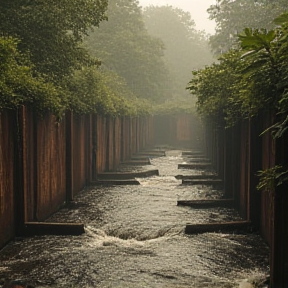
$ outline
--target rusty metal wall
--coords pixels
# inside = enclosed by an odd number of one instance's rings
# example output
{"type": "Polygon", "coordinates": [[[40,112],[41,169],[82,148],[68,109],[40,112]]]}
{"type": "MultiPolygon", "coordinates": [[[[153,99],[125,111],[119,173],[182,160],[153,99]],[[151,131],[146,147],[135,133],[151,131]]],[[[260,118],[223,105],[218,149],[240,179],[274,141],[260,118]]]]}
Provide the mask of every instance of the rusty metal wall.
{"type": "Polygon", "coordinates": [[[134,154],[137,152],[137,118],[132,118],[130,119],[131,125],[130,123],[131,127],[131,135],[130,133],[131,141],[131,153],[134,154]]]}
{"type": "Polygon", "coordinates": [[[275,191],[257,191],[256,187],[259,182],[258,171],[274,167],[276,165],[281,165],[287,168],[288,158],[288,135],[284,135],[281,139],[274,140],[269,132],[259,136],[262,132],[275,123],[275,115],[266,112],[238,124],[224,132],[217,127],[211,122],[207,122],[206,129],[206,155],[212,159],[212,162],[216,168],[220,176],[222,168],[224,170],[225,189],[229,189],[228,194],[225,190],[226,195],[233,196],[238,206],[240,213],[244,218],[252,221],[254,227],[260,231],[264,239],[270,246],[270,268],[271,288],[279,288],[286,287],[288,282],[288,246],[287,242],[288,234],[288,211],[287,207],[288,199],[288,184],[286,183],[276,187],[275,191]],[[219,163],[222,156],[224,164],[223,168],[219,163]],[[221,147],[223,143],[224,147],[224,154],[221,147]]]}
{"type": "Polygon", "coordinates": [[[153,146],[154,142],[152,138],[152,137],[154,133],[153,133],[151,124],[153,120],[152,121],[152,116],[148,116],[146,117],[145,126],[146,124],[145,128],[146,138],[145,147],[149,147],[153,146]]]}
{"type": "MultiPolygon", "coordinates": [[[[274,191],[261,191],[262,199],[262,233],[269,244],[270,248],[270,283],[271,288],[278,288],[287,287],[288,279],[288,246],[287,242],[288,234],[288,211],[287,207],[288,199],[288,185],[286,181],[282,185],[276,186],[274,191]]],[[[288,157],[288,153],[287,149],[288,143],[288,138],[287,133],[278,139],[273,139],[269,133],[265,133],[263,136],[263,163],[262,170],[273,167],[276,165],[280,165],[287,169],[288,157]]],[[[275,123],[274,118],[277,116],[267,114],[263,122],[264,123],[263,128],[265,129],[275,123]]]]}
{"type": "Polygon", "coordinates": [[[19,121],[19,125],[21,125],[22,134],[22,138],[23,164],[23,184],[24,204],[23,202],[24,210],[24,221],[32,221],[36,219],[37,194],[37,179],[36,175],[37,167],[37,156],[36,158],[37,145],[35,129],[36,122],[34,113],[31,107],[27,106],[23,106],[21,111],[21,115],[19,121]]]}
{"type": "Polygon", "coordinates": [[[121,160],[122,162],[128,159],[127,154],[128,154],[127,152],[129,145],[127,134],[128,134],[127,129],[127,122],[126,117],[122,117],[121,120],[121,160]]]}
{"type": "Polygon", "coordinates": [[[107,126],[108,120],[104,117],[100,115],[97,115],[97,132],[96,130],[97,136],[96,157],[96,161],[97,173],[102,173],[100,172],[108,171],[107,158],[108,160],[108,141],[109,141],[108,137],[109,135],[107,130],[107,126]]]}
{"type": "Polygon", "coordinates": [[[185,115],[172,115],[174,116],[166,115],[162,115],[153,117],[154,122],[152,131],[154,132],[153,143],[155,138],[155,144],[163,144],[182,147],[187,146],[191,147],[192,140],[195,135],[192,135],[191,116],[183,114],[185,115]]]}
{"type": "Polygon", "coordinates": [[[121,161],[124,161],[130,158],[132,154],[131,149],[131,126],[130,117],[126,117],[128,116],[124,117],[123,116],[121,123],[121,129],[122,133],[121,138],[121,155],[121,161]]]}
{"type": "MultiPolygon", "coordinates": [[[[272,221],[274,213],[273,204],[273,196],[269,193],[265,193],[265,191],[261,191],[261,232],[264,238],[268,242],[270,246],[272,242],[273,228],[273,223],[272,221]]],[[[275,164],[275,140],[271,137],[270,133],[265,133],[262,137],[262,169],[260,170],[264,170],[274,166],[275,164]]],[[[270,126],[271,121],[268,115],[263,119],[263,131],[270,126]]]]}
{"type": "Polygon", "coordinates": [[[140,135],[142,136],[140,145],[140,149],[143,149],[149,146],[149,133],[148,135],[149,127],[149,118],[147,117],[143,117],[141,118],[140,119],[140,135]]]}
{"type": "Polygon", "coordinates": [[[93,150],[92,145],[92,119],[91,115],[82,116],[74,115],[72,120],[73,122],[73,134],[71,140],[73,147],[72,157],[73,181],[72,183],[75,194],[83,189],[92,179],[92,154],[93,150]]]}
{"type": "Polygon", "coordinates": [[[121,145],[122,145],[121,141],[122,135],[121,124],[121,120],[118,116],[114,121],[114,142],[115,140],[114,149],[114,165],[113,169],[115,170],[120,163],[121,161],[121,149],[122,151],[121,145]]]}
{"type": "Polygon", "coordinates": [[[36,151],[36,169],[34,177],[37,178],[36,202],[37,204],[35,213],[36,219],[33,220],[43,221],[60,207],[64,202],[66,198],[66,161],[65,146],[66,142],[65,133],[65,121],[58,123],[55,116],[47,114],[41,118],[36,119],[36,140],[37,144],[36,151]]]}
{"type": "MultiPolygon", "coordinates": [[[[75,192],[80,190],[82,190],[85,185],[85,152],[84,148],[85,144],[85,126],[84,116],[73,115],[72,122],[73,120],[73,133],[71,141],[72,146],[73,144],[72,162],[73,164],[71,168],[73,169],[73,182],[72,180],[73,189],[75,192]]],[[[74,193],[73,197],[74,195],[77,193],[74,193]]]]}
{"type": "MultiPolygon", "coordinates": [[[[240,178],[235,181],[240,188],[238,192],[235,190],[235,198],[239,200],[239,206],[242,216],[252,221],[254,227],[258,228],[263,237],[270,247],[270,267],[271,287],[275,288],[286,287],[288,280],[288,247],[287,243],[288,231],[288,211],[287,207],[288,199],[287,188],[288,190],[288,184],[286,184],[276,187],[276,191],[257,191],[256,187],[259,181],[256,173],[260,170],[264,170],[279,165],[287,166],[288,158],[288,152],[287,150],[288,140],[287,136],[278,140],[273,139],[270,133],[266,133],[259,138],[260,133],[268,128],[274,123],[273,116],[263,113],[252,119],[241,124],[240,143],[238,151],[240,155],[240,166],[237,173],[240,174],[240,178]]],[[[232,127],[234,135],[237,135],[237,127],[232,127]]],[[[237,145],[237,137],[233,143],[237,145]]],[[[237,154],[237,149],[232,154],[237,154]]],[[[236,166],[237,159],[234,158],[236,166]]]]}
{"type": "Polygon", "coordinates": [[[107,170],[109,171],[113,171],[115,166],[114,163],[114,159],[115,141],[115,136],[114,129],[115,131],[114,123],[114,119],[111,117],[110,116],[107,120],[107,124],[108,140],[108,147],[107,170]]]}
{"type": "Polygon", "coordinates": [[[265,116],[261,114],[254,117],[250,120],[250,129],[249,127],[250,139],[249,144],[250,148],[249,159],[250,157],[249,164],[249,199],[248,197],[249,203],[246,205],[249,207],[248,212],[248,218],[253,224],[256,229],[260,231],[261,225],[261,193],[257,190],[257,186],[259,182],[258,171],[262,169],[262,137],[258,136],[263,132],[263,116],[265,116]]]}
{"type": "MultiPolygon", "coordinates": [[[[201,124],[198,118],[191,115],[185,114],[181,114],[177,115],[163,115],[152,117],[147,122],[153,121],[152,127],[150,131],[149,142],[156,144],[166,144],[171,145],[177,147],[199,149],[206,150],[203,148],[204,142],[204,129],[201,124]],[[152,132],[154,136],[152,138],[152,132]]],[[[209,145],[209,150],[211,147],[209,145]]]]}
{"type": "Polygon", "coordinates": [[[94,155],[93,148],[93,115],[86,115],[85,118],[85,123],[86,121],[85,128],[86,126],[85,132],[86,130],[85,135],[86,140],[85,143],[85,165],[86,163],[85,171],[86,185],[92,182],[93,180],[93,159],[94,155]]]}
{"type": "MultiPolygon", "coordinates": [[[[273,226],[274,230],[273,233],[270,265],[271,277],[272,288],[286,287],[288,282],[288,246],[287,242],[288,236],[288,211],[287,207],[288,199],[288,183],[285,182],[281,185],[277,186],[275,190],[274,205],[273,226]]],[[[276,147],[275,160],[277,165],[281,165],[287,169],[288,157],[288,136],[286,132],[281,138],[276,140],[276,147]]]]}
{"type": "Polygon", "coordinates": [[[213,166],[214,164],[214,160],[215,152],[214,154],[215,141],[214,141],[215,139],[214,134],[215,136],[214,130],[214,126],[212,123],[212,121],[208,121],[208,119],[205,124],[205,148],[204,150],[206,157],[210,159],[213,166]]]}
{"type": "Polygon", "coordinates": [[[225,152],[226,162],[224,174],[226,179],[227,185],[232,191],[242,217],[253,221],[255,227],[259,228],[265,240],[269,243],[271,243],[272,230],[271,223],[272,216],[270,195],[257,191],[256,187],[259,180],[257,176],[258,171],[271,167],[275,162],[275,157],[273,154],[273,141],[268,132],[261,139],[259,135],[263,129],[263,122],[265,117],[260,116],[250,121],[246,120],[239,125],[234,126],[226,135],[230,139],[226,139],[225,152]],[[231,147],[228,146],[231,140],[231,147]],[[228,180],[227,177],[233,177],[228,180]],[[231,161],[229,160],[231,156],[231,161]]]}
{"type": "Polygon", "coordinates": [[[138,131],[139,137],[139,150],[141,150],[145,148],[147,140],[146,142],[146,130],[144,117],[140,117],[139,120],[139,133],[138,131]]]}
{"type": "MultiPolygon", "coordinates": [[[[21,141],[22,149],[20,149],[22,154],[22,161],[23,171],[21,171],[23,180],[23,203],[24,217],[23,221],[41,221],[45,219],[59,208],[65,200],[66,196],[66,179],[65,128],[65,121],[58,123],[55,116],[47,114],[40,117],[35,115],[31,107],[23,107],[19,117],[19,130],[22,134],[21,141]]],[[[22,207],[20,207],[20,210],[22,214],[22,207]]]]}
{"type": "Polygon", "coordinates": [[[192,132],[191,129],[191,117],[188,115],[178,115],[176,119],[176,137],[177,141],[182,142],[186,142],[191,141],[192,132]]]}
{"type": "Polygon", "coordinates": [[[247,212],[248,214],[247,207],[247,202],[249,190],[248,182],[249,180],[249,171],[248,167],[249,161],[249,148],[250,150],[249,142],[250,138],[249,137],[249,126],[248,128],[249,123],[247,121],[243,121],[241,127],[241,143],[240,148],[241,146],[240,155],[241,155],[240,162],[240,181],[239,185],[240,189],[239,202],[239,209],[241,216],[245,219],[247,219],[247,212]]]}
{"type": "MultiPolygon", "coordinates": [[[[288,246],[287,242],[288,234],[288,211],[287,207],[288,199],[288,192],[287,194],[288,184],[286,183],[281,185],[276,188],[273,209],[274,214],[272,219],[273,223],[273,232],[271,244],[270,263],[270,268],[271,288],[278,288],[287,287],[288,279],[288,246]]],[[[288,162],[287,155],[287,150],[288,140],[286,135],[285,139],[280,139],[280,145],[285,143],[285,147],[282,146],[281,148],[277,145],[280,148],[279,155],[281,158],[281,154],[286,163],[288,162]]],[[[284,161],[279,159],[280,163],[284,161]]]]}
{"type": "Polygon", "coordinates": [[[148,136],[148,141],[147,146],[151,146],[155,145],[155,135],[154,122],[154,118],[153,116],[149,116],[148,119],[148,132],[147,130],[148,136]]]}
{"type": "Polygon", "coordinates": [[[153,124],[155,128],[155,144],[170,144],[170,117],[169,117],[165,115],[163,116],[155,116],[154,119],[154,124],[153,124]]]}
{"type": "Polygon", "coordinates": [[[1,235],[0,240],[0,248],[10,240],[15,235],[14,214],[15,213],[14,206],[14,181],[17,179],[14,179],[14,160],[15,154],[14,156],[13,121],[13,114],[9,111],[1,111],[0,116],[0,231],[1,235]]]}
{"type": "Polygon", "coordinates": [[[97,115],[97,138],[96,159],[97,173],[101,173],[102,172],[111,170],[113,166],[112,159],[114,153],[114,149],[113,144],[114,133],[111,129],[111,128],[113,124],[113,120],[111,123],[111,119],[100,115],[97,115]],[[110,140],[112,141],[110,145],[110,140]]]}
{"type": "Polygon", "coordinates": [[[48,113],[40,117],[36,115],[32,108],[28,106],[24,106],[15,111],[3,111],[0,116],[0,203],[0,227],[1,231],[0,242],[0,248],[14,236],[17,229],[23,228],[25,221],[43,221],[58,209],[64,202],[73,200],[74,195],[83,189],[85,185],[93,180],[99,172],[115,170],[123,159],[129,159],[133,153],[145,148],[148,142],[152,143],[154,135],[153,119],[149,117],[138,118],[124,117],[120,119],[108,118],[98,115],[78,116],[69,111],[60,123],[56,118],[48,113]],[[17,215],[13,212],[17,210],[17,215]]]}
{"type": "MultiPolygon", "coordinates": [[[[53,115],[47,114],[40,117],[36,116],[32,108],[24,106],[17,111],[12,116],[7,112],[2,112],[1,117],[0,167],[1,175],[0,208],[1,216],[0,229],[6,232],[0,236],[0,246],[14,236],[16,230],[27,221],[43,221],[53,213],[66,201],[73,200],[74,195],[84,188],[86,184],[96,178],[97,173],[115,169],[123,159],[129,159],[135,153],[154,143],[154,117],[144,117],[138,118],[124,117],[120,119],[110,119],[99,115],[77,116],[69,111],[61,122],[57,122],[53,115]],[[17,220],[14,214],[17,209],[17,220]],[[17,201],[13,200],[17,194],[17,201]],[[17,182],[13,177],[17,176],[17,182]]],[[[177,132],[170,131],[170,136],[177,132]]]]}

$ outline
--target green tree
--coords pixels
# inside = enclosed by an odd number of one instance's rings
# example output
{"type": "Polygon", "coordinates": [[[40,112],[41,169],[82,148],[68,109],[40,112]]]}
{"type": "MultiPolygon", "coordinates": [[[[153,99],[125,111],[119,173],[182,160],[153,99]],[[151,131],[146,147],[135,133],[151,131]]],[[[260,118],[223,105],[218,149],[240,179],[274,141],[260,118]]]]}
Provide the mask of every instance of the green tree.
{"type": "Polygon", "coordinates": [[[172,72],[175,88],[174,94],[187,97],[185,89],[191,76],[191,70],[201,68],[208,64],[212,64],[213,60],[212,55],[208,46],[207,36],[205,35],[203,31],[197,31],[195,23],[189,12],[186,12],[179,8],[171,7],[173,6],[152,6],[145,8],[143,12],[144,16],[145,24],[150,34],[161,39],[164,42],[165,48],[164,54],[166,62],[172,72]]]}
{"type": "Polygon", "coordinates": [[[246,61],[246,67],[244,76],[248,75],[250,82],[254,84],[257,88],[254,97],[255,98],[265,94],[262,101],[277,113],[276,123],[271,127],[273,130],[273,135],[276,137],[281,137],[288,128],[288,103],[287,99],[288,85],[288,79],[287,75],[288,67],[288,58],[287,54],[288,50],[287,42],[288,38],[288,13],[285,13],[275,19],[274,23],[282,26],[270,31],[254,29],[254,30],[246,28],[239,36],[241,47],[244,51],[248,51],[242,56],[246,61]]]}
{"type": "MultiPolygon", "coordinates": [[[[267,111],[274,116],[272,125],[262,133],[271,132],[273,137],[280,138],[288,131],[288,36],[288,13],[283,13],[273,21],[277,27],[271,30],[245,28],[243,32],[238,35],[239,41],[239,48],[223,54],[218,63],[204,69],[200,70],[194,72],[194,77],[189,84],[188,89],[198,97],[198,110],[204,118],[213,119],[218,124],[232,125],[240,120],[257,115],[258,113],[267,111]]],[[[258,173],[260,180],[257,188],[260,190],[265,189],[268,191],[274,190],[276,186],[288,181],[288,169],[282,165],[277,165],[258,173]]]]}
{"type": "Polygon", "coordinates": [[[187,88],[193,95],[197,96],[197,107],[198,111],[202,117],[211,119],[215,122],[228,126],[232,125],[246,113],[245,109],[243,109],[240,96],[241,92],[240,86],[241,78],[238,72],[241,70],[240,51],[232,50],[227,53],[222,55],[218,62],[206,67],[203,69],[193,71],[193,78],[189,83],[187,88]]]}
{"type": "Polygon", "coordinates": [[[159,102],[171,97],[170,80],[169,71],[163,60],[163,44],[160,40],[150,36],[145,28],[140,7],[138,5],[138,1],[130,0],[120,0],[122,1],[111,0],[107,11],[108,21],[101,23],[100,27],[93,30],[86,39],[86,45],[91,54],[101,60],[102,66],[109,70],[115,71],[118,75],[124,79],[132,92],[139,97],[143,99],[148,99],[159,102]]]}
{"type": "Polygon", "coordinates": [[[52,83],[48,83],[40,76],[36,74],[33,69],[33,65],[26,54],[21,54],[18,49],[19,41],[9,37],[0,37],[0,109],[13,109],[22,104],[27,103],[34,106],[38,112],[42,113],[48,110],[60,117],[66,106],[66,98],[63,89],[57,89],[52,83]]]}
{"type": "Polygon", "coordinates": [[[92,67],[87,67],[81,70],[76,70],[73,75],[66,84],[70,92],[68,97],[69,103],[69,109],[79,114],[92,113],[98,113],[102,115],[113,115],[111,116],[127,115],[134,116],[142,114],[148,114],[148,111],[152,109],[148,103],[140,99],[136,98],[134,94],[129,89],[124,79],[119,76],[115,72],[104,69],[92,67]]]}
{"type": "Polygon", "coordinates": [[[19,47],[20,51],[29,51],[31,55],[31,60],[34,64],[36,70],[48,76],[51,80],[56,81],[69,74],[75,69],[80,67],[84,64],[93,62],[84,49],[80,45],[84,35],[91,26],[97,26],[103,20],[107,18],[104,14],[107,7],[107,0],[53,0],[49,1],[41,0],[24,0],[20,1],[14,0],[9,1],[0,1],[0,31],[2,35],[11,36],[15,37],[21,40],[19,47]]]}
{"type": "Polygon", "coordinates": [[[216,24],[216,34],[211,36],[210,41],[212,48],[217,55],[227,52],[232,47],[237,48],[237,34],[241,32],[246,27],[250,27],[256,29],[262,29],[264,28],[269,30],[275,27],[273,21],[277,16],[288,8],[288,4],[286,0],[257,0],[259,1],[251,0],[217,0],[215,5],[210,6],[208,12],[211,16],[208,18],[215,20],[216,24]]]}
{"type": "Polygon", "coordinates": [[[288,116],[287,94],[288,90],[288,79],[287,75],[288,67],[288,47],[287,43],[288,35],[288,13],[282,15],[275,20],[275,24],[282,25],[272,30],[246,28],[238,36],[240,45],[238,49],[229,51],[221,56],[218,63],[201,70],[195,71],[193,79],[190,82],[188,88],[193,94],[197,95],[198,101],[198,108],[202,115],[218,118],[226,119],[228,125],[234,124],[238,119],[242,119],[248,117],[252,117],[262,110],[267,109],[277,114],[277,122],[271,128],[275,129],[277,137],[287,130],[288,116]]]}

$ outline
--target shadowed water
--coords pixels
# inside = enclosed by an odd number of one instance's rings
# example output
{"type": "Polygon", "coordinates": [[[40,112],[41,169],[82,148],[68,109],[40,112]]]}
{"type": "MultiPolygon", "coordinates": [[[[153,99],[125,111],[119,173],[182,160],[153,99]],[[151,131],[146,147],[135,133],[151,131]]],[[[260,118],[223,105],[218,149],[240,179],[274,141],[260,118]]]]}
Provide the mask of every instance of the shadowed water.
{"type": "MultiPolygon", "coordinates": [[[[159,169],[160,176],[138,179],[142,185],[130,186],[92,187],[80,193],[72,204],[51,217],[48,221],[67,222],[85,222],[85,234],[81,236],[47,236],[18,239],[7,246],[0,252],[0,279],[23,279],[38,287],[117,287],[128,288],[153,287],[157,288],[212,287],[238,287],[240,282],[248,278],[250,282],[263,280],[268,273],[268,248],[257,234],[241,234],[207,233],[189,236],[183,233],[186,223],[206,223],[237,220],[241,219],[235,210],[224,208],[194,209],[187,207],[177,206],[177,199],[210,199],[222,197],[223,192],[210,186],[199,185],[193,186],[185,186],[173,176],[180,174],[187,175],[193,174],[212,173],[198,170],[178,170],[178,164],[189,160],[182,158],[181,151],[167,151],[165,157],[151,159],[152,165],[136,169],[159,169]]],[[[125,167],[126,171],[137,167],[125,167]]]]}

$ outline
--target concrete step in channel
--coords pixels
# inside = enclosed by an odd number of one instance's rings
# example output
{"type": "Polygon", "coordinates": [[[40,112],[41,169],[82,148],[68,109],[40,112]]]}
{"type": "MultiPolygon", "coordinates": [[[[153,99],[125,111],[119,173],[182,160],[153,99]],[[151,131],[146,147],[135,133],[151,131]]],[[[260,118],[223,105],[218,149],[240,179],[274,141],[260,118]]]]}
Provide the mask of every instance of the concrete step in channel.
{"type": "Polygon", "coordinates": [[[92,182],[91,185],[140,185],[140,182],[134,178],[143,178],[153,176],[159,176],[159,170],[157,169],[153,169],[155,170],[150,170],[134,172],[106,172],[97,174],[97,180],[92,182]]]}
{"type": "Polygon", "coordinates": [[[204,153],[202,151],[196,150],[193,150],[189,151],[182,151],[182,156],[192,156],[196,155],[194,156],[199,156],[199,155],[203,157],[204,153]]]}
{"type": "Polygon", "coordinates": [[[210,199],[212,200],[204,199],[201,199],[197,200],[178,200],[177,203],[178,206],[187,206],[198,209],[206,208],[223,207],[234,207],[235,204],[234,199],[210,199]]]}
{"type": "Polygon", "coordinates": [[[211,163],[181,163],[183,164],[178,164],[178,169],[204,169],[211,168],[211,163]]]}
{"type": "Polygon", "coordinates": [[[204,179],[202,180],[209,179],[220,179],[218,175],[214,174],[196,174],[194,175],[176,175],[175,178],[179,180],[199,180],[204,179]]]}
{"type": "Polygon", "coordinates": [[[132,154],[132,158],[134,157],[145,156],[151,158],[155,157],[159,157],[166,156],[166,152],[163,150],[142,150],[144,151],[140,151],[133,155],[132,154]]]}
{"type": "Polygon", "coordinates": [[[125,165],[136,166],[140,166],[151,165],[150,158],[146,157],[146,159],[138,159],[140,160],[134,159],[128,160],[120,163],[120,165],[125,165]]]}

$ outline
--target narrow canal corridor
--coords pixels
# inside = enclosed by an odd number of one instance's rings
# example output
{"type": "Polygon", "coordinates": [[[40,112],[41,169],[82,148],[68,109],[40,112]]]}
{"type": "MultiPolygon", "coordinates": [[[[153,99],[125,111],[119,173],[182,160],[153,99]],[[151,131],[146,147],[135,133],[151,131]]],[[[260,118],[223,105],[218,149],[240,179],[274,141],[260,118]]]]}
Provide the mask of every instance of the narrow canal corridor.
{"type": "Polygon", "coordinates": [[[182,185],[180,180],[175,179],[176,175],[208,174],[212,171],[177,169],[180,163],[189,163],[189,158],[179,150],[168,150],[166,156],[151,158],[151,165],[134,167],[121,167],[122,171],[135,170],[159,169],[159,176],[155,176],[138,179],[141,185],[107,186],[93,186],[80,193],[73,202],[50,218],[49,222],[80,222],[85,224],[85,234],[78,236],[37,236],[29,238],[18,238],[3,249],[0,254],[0,281],[20,279],[36,287],[71,287],[82,288],[86,287],[157,288],[176,288],[195,287],[200,288],[223,287],[227,288],[238,287],[241,282],[260,283],[269,275],[268,259],[269,249],[257,233],[210,233],[187,235],[183,232],[187,223],[207,223],[242,220],[233,208],[213,208],[197,209],[177,205],[177,200],[208,199],[220,199],[224,193],[221,189],[203,185],[182,185]]]}

